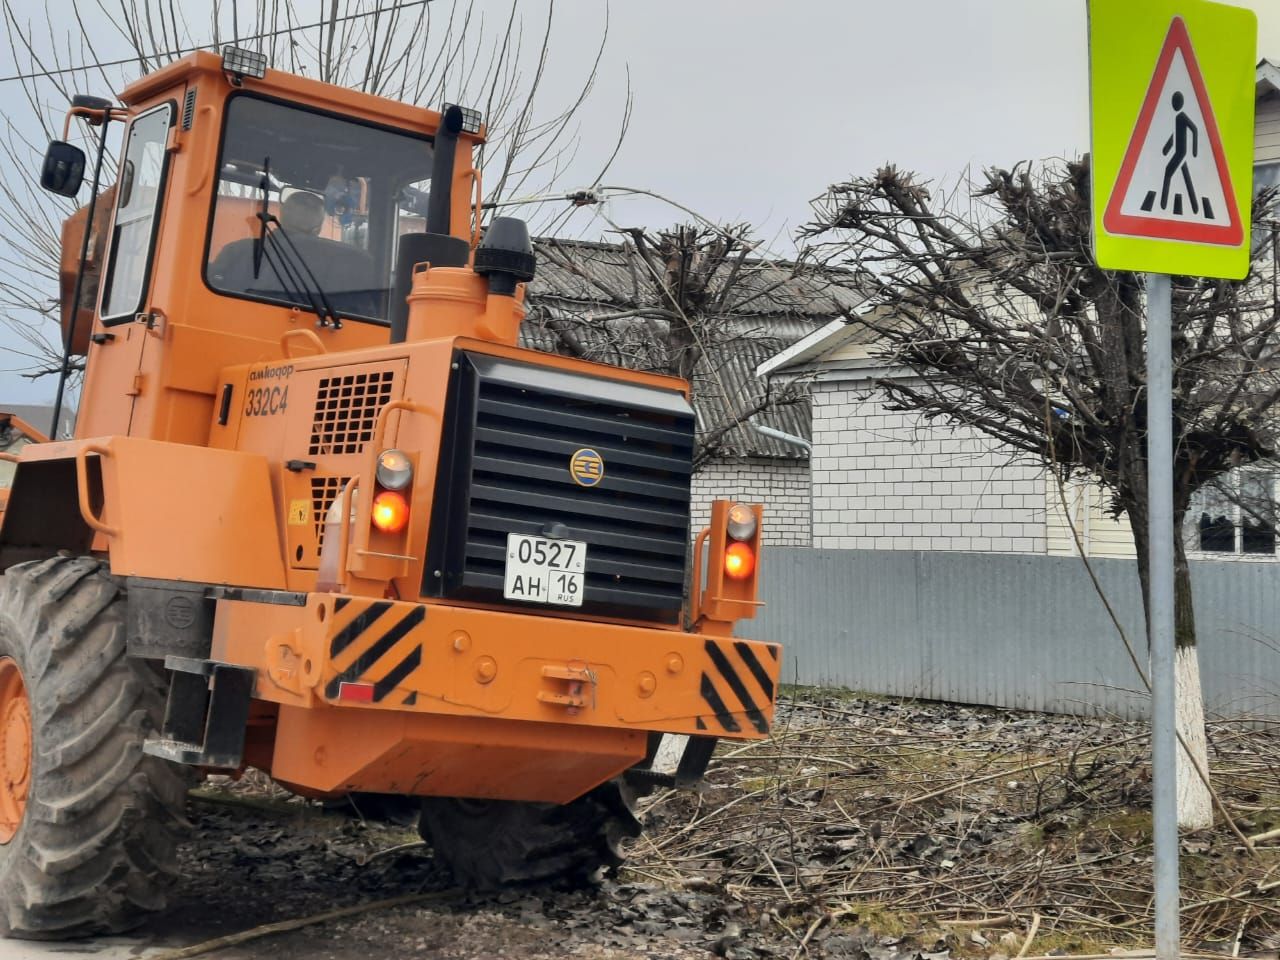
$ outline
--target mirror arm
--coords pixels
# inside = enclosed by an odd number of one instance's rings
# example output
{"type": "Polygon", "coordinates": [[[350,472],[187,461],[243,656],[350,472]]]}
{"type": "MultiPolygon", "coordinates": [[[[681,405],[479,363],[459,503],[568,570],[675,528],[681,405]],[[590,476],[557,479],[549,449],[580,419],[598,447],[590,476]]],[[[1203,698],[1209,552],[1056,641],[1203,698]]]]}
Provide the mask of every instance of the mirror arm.
{"type": "Polygon", "coordinates": [[[64,125],[62,137],[63,141],[69,141],[70,127],[72,119],[76,117],[83,118],[92,126],[100,126],[114,120],[126,120],[128,116],[128,109],[111,107],[103,109],[98,109],[79,106],[73,106],[67,112],[64,119],[64,125]]]}
{"type": "MultiPolygon", "coordinates": [[[[93,174],[90,197],[71,304],[70,320],[64,335],[64,347],[49,436],[54,442],[59,439],[59,423],[66,383],[70,370],[70,359],[75,337],[76,324],[79,316],[86,262],[92,235],[109,124],[102,122],[93,174]]],[[[109,120],[112,111],[108,110],[103,120],[109,120]]]]}

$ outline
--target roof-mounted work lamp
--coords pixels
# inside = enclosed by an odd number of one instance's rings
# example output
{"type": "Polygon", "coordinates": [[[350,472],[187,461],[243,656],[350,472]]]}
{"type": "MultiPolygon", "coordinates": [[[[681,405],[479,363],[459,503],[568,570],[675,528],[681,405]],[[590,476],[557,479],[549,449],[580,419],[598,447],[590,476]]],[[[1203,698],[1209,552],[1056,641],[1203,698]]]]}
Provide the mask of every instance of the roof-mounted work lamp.
{"type": "MultiPolygon", "coordinates": [[[[483,117],[480,111],[476,109],[457,105],[462,114],[461,132],[479,134],[483,121],[483,117]]],[[[454,105],[445,103],[441,110],[442,115],[454,105]]]]}
{"type": "Polygon", "coordinates": [[[261,53],[228,45],[223,47],[223,69],[238,79],[248,77],[261,80],[265,75],[267,64],[267,57],[261,53]]]}

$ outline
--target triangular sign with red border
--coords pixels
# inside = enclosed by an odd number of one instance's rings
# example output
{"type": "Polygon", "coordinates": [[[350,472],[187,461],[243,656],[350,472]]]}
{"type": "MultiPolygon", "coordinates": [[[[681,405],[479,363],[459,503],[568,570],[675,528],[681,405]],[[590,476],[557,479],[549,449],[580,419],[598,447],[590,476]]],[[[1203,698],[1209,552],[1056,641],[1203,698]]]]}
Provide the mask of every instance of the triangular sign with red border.
{"type": "Polygon", "coordinates": [[[1175,16],[1168,31],[1103,218],[1103,225],[1110,234],[1236,246],[1243,241],[1243,227],[1215,117],[1184,21],[1175,16]]]}

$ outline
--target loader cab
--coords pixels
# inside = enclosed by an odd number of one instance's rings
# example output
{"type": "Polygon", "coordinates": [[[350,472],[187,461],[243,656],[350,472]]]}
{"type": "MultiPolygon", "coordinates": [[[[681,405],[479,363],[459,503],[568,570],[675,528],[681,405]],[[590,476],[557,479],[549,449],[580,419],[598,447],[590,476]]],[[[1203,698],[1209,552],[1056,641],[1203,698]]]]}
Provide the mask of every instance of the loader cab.
{"type": "Polygon", "coordinates": [[[420,227],[430,189],[433,139],[421,133],[376,127],[355,119],[241,91],[227,100],[204,266],[204,281],[214,293],[252,302],[286,305],[316,312],[322,325],[351,322],[387,326],[396,246],[401,234],[420,227]]]}
{"type": "Polygon", "coordinates": [[[397,295],[396,256],[402,235],[423,232],[434,173],[446,184],[442,231],[472,244],[478,178],[471,159],[484,134],[478,119],[470,116],[443,175],[434,155],[441,113],[245,63],[243,51],[221,55],[202,51],[179,60],[127,87],[119,96],[127,111],[112,204],[63,239],[64,300],[80,264],[78,241],[86,229],[92,234],[84,274],[93,281],[75,309],[64,303],[64,334],[73,322],[72,351],[87,353],[86,378],[76,436],[126,435],[206,444],[217,401],[219,371],[229,366],[322,352],[330,354],[387,344],[397,295]]]}

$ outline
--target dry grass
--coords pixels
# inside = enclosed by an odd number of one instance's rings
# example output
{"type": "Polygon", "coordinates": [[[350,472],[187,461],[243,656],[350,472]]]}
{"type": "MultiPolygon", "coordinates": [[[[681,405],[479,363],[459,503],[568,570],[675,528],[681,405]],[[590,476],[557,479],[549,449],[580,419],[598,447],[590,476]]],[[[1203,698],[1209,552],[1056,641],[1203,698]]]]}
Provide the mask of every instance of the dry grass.
{"type": "MultiPolygon", "coordinates": [[[[723,747],[701,795],[660,794],[649,804],[650,832],[636,844],[630,868],[636,879],[715,887],[790,934],[800,955],[817,930],[851,924],[893,940],[905,938],[924,950],[948,948],[954,954],[1026,953],[1094,953],[1151,942],[1151,847],[1149,745],[1141,725],[792,692],[774,736],[764,743],[723,747]],[[1033,945],[1025,942],[1036,915],[1041,918],[1033,945]]],[[[1183,838],[1183,935],[1186,948],[1230,953],[1274,947],[1279,940],[1280,838],[1249,852],[1222,822],[1213,830],[1183,838]]],[[[1218,723],[1210,730],[1214,783],[1237,824],[1247,835],[1280,825],[1280,743],[1267,731],[1236,723],[1218,723]]]]}

